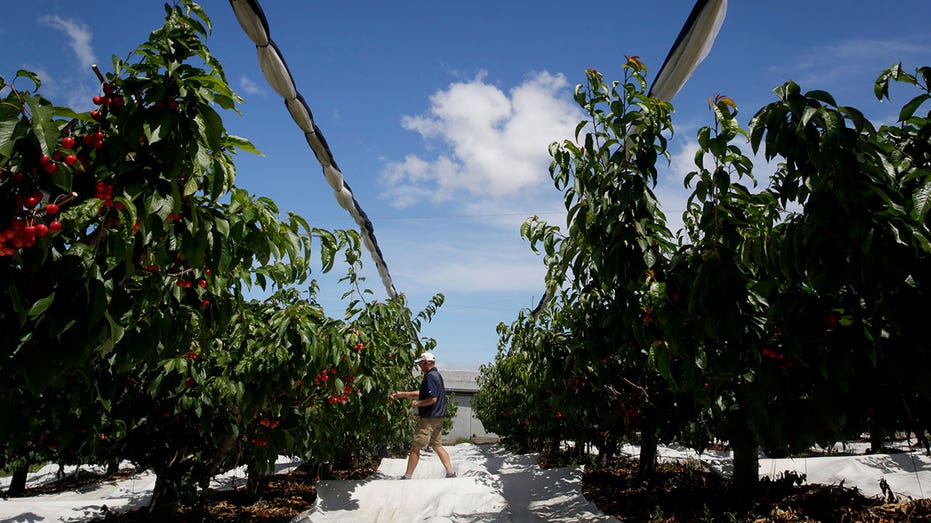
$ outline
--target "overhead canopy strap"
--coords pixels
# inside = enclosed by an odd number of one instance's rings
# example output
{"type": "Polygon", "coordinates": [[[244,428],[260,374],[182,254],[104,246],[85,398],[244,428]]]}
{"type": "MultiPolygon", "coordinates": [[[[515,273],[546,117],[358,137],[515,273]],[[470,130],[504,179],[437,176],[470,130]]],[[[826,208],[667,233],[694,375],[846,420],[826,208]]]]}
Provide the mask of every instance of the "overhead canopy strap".
{"type": "Polygon", "coordinates": [[[314,122],[312,113],[304,98],[297,90],[292,76],[283,56],[271,37],[267,20],[258,0],[228,0],[241,27],[257,48],[259,66],[268,84],[282,97],[292,118],[305,135],[306,140],[321,166],[326,180],[334,191],[336,199],[340,206],[349,212],[360,229],[362,241],[374,260],[376,267],[389,298],[395,299],[397,294],[385,261],[376,239],[372,223],[355,198],[344,178],[321,131],[314,122]]]}

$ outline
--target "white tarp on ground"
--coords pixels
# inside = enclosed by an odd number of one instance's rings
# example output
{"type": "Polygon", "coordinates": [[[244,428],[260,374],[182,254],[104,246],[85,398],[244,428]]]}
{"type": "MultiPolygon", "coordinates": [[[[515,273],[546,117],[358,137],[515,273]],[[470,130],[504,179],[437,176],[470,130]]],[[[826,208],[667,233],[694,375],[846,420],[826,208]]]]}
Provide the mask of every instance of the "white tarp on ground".
{"type": "Polygon", "coordinates": [[[448,448],[457,477],[446,479],[444,469],[436,455],[425,451],[411,481],[397,479],[405,473],[406,459],[384,459],[373,478],[363,481],[322,481],[318,483],[318,505],[297,519],[300,523],[373,522],[487,523],[498,522],[613,522],[618,521],[603,514],[581,494],[581,468],[556,468],[543,470],[536,464],[538,455],[514,455],[497,445],[487,446],[461,444],[448,448]]]}
{"type": "MultiPolygon", "coordinates": [[[[295,519],[295,523],[360,522],[458,522],[481,523],[514,522],[610,522],[615,520],[602,514],[581,495],[581,468],[558,468],[543,470],[536,465],[537,455],[515,455],[496,445],[462,444],[448,447],[458,478],[446,479],[436,454],[425,452],[412,480],[398,480],[407,464],[402,459],[386,459],[372,478],[360,481],[321,481],[318,485],[319,500],[316,507],[295,519]]],[[[779,476],[788,471],[806,475],[808,482],[855,487],[868,496],[880,495],[879,481],[884,478],[897,495],[912,498],[931,497],[931,459],[919,451],[891,454],[830,456],[760,461],[760,476],[779,476]]],[[[142,473],[116,481],[108,481],[82,489],[25,498],[0,499],[0,522],[34,522],[83,521],[102,516],[106,510],[121,511],[146,506],[156,479],[151,473],[142,473]]],[[[731,471],[731,455],[726,452],[707,452],[700,455],[682,448],[664,447],[660,449],[661,459],[701,461],[703,465],[727,474],[731,471]]],[[[238,469],[217,478],[211,485],[215,488],[242,486],[245,482],[245,470],[238,469]]],[[[29,476],[27,486],[32,487],[54,481],[57,467],[49,466],[29,476]]],[[[297,464],[294,459],[282,458],[275,469],[285,472],[297,464]]],[[[638,449],[628,445],[622,451],[636,457],[638,449]]],[[[6,491],[10,478],[0,478],[0,490],[6,491]]],[[[847,451],[863,452],[857,447],[847,451]]]]}
{"type": "MultiPolygon", "coordinates": [[[[107,481],[60,493],[21,498],[0,498],[0,523],[14,523],[85,521],[105,516],[109,511],[120,512],[146,507],[149,503],[156,479],[153,473],[146,471],[123,479],[107,481]]],[[[223,489],[244,486],[246,482],[245,466],[215,477],[210,488],[223,489]]],[[[27,490],[56,481],[59,466],[50,464],[29,475],[26,484],[27,490]]],[[[276,472],[286,472],[299,465],[300,461],[293,458],[281,456],[275,466],[276,472]]],[[[104,473],[105,468],[97,466],[68,467],[63,470],[66,476],[82,472],[104,473]]],[[[0,492],[5,493],[10,483],[10,477],[0,478],[0,492]]],[[[129,462],[123,462],[120,469],[132,467],[129,462]]]]}

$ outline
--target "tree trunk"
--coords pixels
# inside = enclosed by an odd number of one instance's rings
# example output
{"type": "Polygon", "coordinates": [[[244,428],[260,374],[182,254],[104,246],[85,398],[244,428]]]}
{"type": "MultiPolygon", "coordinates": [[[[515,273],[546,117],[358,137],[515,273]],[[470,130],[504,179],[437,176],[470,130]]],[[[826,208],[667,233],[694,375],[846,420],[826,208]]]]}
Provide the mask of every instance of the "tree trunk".
{"type": "Polygon", "coordinates": [[[618,446],[617,444],[617,440],[611,436],[607,436],[604,440],[601,447],[599,449],[599,464],[606,467],[613,459],[617,451],[618,446]]]}
{"type": "Polygon", "coordinates": [[[350,444],[348,442],[344,442],[342,449],[338,451],[333,461],[335,469],[343,471],[350,470],[354,464],[353,455],[350,444]]]}
{"type": "Polygon", "coordinates": [[[648,479],[653,477],[656,469],[657,457],[658,439],[652,427],[641,429],[640,454],[638,469],[638,477],[642,480],[648,479]]]}
{"type": "Polygon", "coordinates": [[[153,488],[153,493],[148,508],[148,514],[155,519],[167,520],[173,516],[177,511],[180,505],[180,495],[178,491],[176,482],[171,478],[169,478],[170,472],[166,470],[156,475],[156,482],[153,488]]]}
{"type": "Polygon", "coordinates": [[[878,424],[873,423],[870,428],[870,454],[881,452],[883,448],[884,438],[884,434],[882,430],[878,425],[878,424]]]}
{"type": "Polygon", "coordinates": [[[17,497],[25,495],[25,486],[28,473],[28,464],[24,464],[14,470],[7,493],[8,497],[17,497]]]}
{"type": "Polygon", "coordinates": [[[733,482],[735,489],[741,492],[750,492],[755,490],[759,482],[759,463],[758,448],[749,430],[745,427],[741,427],[731,436],[730,445],[734,455],[734,465],[733,482]]]}
{"type": "Polygon", "coordinates": [[[258,469],[249,465],[247,475],[247,485],[246,489],[248,498],[253,501],[257,501],[265,491],[269,482],[270,478],[267,474],[257,470],[258,469]]]}

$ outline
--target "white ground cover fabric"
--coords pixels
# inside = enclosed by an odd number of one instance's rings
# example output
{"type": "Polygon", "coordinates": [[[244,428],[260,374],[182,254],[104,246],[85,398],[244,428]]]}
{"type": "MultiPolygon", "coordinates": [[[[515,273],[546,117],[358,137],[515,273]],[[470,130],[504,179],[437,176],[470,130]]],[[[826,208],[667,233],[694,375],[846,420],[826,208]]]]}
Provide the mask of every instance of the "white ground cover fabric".
{"type": "Polygon", "coordinates": [[[538,455],[514,455],[497,445],[487,446],[461,444],[447,448],[458,477],[445,479],[445,470],[435,454],[424,451],[420,462],[411,480],[400,480],[406,469],[406,459],[384,459],[373,478],[363,481],[322,481],[318,483],[318,502],[315,508],[295,520],[301,523],[346,522],[454,522],[458,523],[527,522],[613,522],[618,521],[603,514],[581,494],[581,467],[542,469],[537,465],[538,455]]]}
{"type": "MultiPolygon", "coordinates": [[[[384,459],[374,477],[359,481],[322,481],[318,483],[318,503],[314,508],[295,518],[294,523],[359,522],[453,522],[486,523],[509,522],[613,522],[617,520],[603,514],[581,495],[581,467],[542,470],[536,464],[538,455],[515,455],[496,445],[461,444],[447,447],[458,477],[448,479],[435,453],[425,452],[412,480],[399,480],[407,464],[404,459],[384,459]]],[[[884,478],[898,496],[915,499],[931,497],[931,459],[921,452],[863,455],[862,445],[833,450],[856,453],[848,456],[832,455],[791,459],[760,459],[760,476],[777,477],[788,471],[806,475],[807,482],[855,487],[868,496],[881,495],[879,481],[884,478]]],[[[102,516],[106,510],[121,511],[142,507],[148,504],[155,481],[153,473],[145,472],[117,481],[108,481],[82,489],[25,498],[0,499],[0,523],[31,522],[84,521],[102,516]]],[[[729,452],[706,452],[700,455],[682,448],[661,447],[661,459],[687,461],[728,474],[732,469],[729,452]]],[[[214,479],[213,489],[236,487],[245,485],[245,470],[237,469],[214,479]]],[[[58,466],[51,465],[29,476],[26,487],[33,487],[54,481],[58,466]]],[[[284,473],[299,464],[298,460],[282,457],[275,469],[284,473]]],[[[623,452],[636,457],[639,450],[634,446],[625,446],[623,452]]],[[[10,478],[0,478],[0,492],[7,489],[10,478]]],[[[101,470],[82,466],[83,470],[101,470]]]]}

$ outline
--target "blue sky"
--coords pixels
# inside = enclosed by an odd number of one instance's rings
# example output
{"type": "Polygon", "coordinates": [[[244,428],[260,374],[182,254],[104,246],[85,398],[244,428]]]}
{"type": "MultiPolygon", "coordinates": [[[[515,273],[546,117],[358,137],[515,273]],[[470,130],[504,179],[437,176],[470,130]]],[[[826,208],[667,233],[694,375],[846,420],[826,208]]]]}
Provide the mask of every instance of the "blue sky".
{"type": "MultiPolygon", "coordinates": [[[[358,202],[370,217],[396,287],[418,311],[435,292],[445,293],[446,303],[423,334],[437,338],[439,367],[468,369],[493,360],[497,343],[496,324],[512,322],[520,308],[533,307],[543,291],[544,264],[519,236],[519,225],[534,213],[556,225],[564,222],[562,201],[548,177],[548,143],[569,137],[580,116],[570,97],[588,67],[600,70],[608,80],[620,78],[624,55],[639,55],[655,75],[692,7],[693,1],[574,3],[549,1],[391,2],[371,1],[261,0],[272,34],[358,202]]],[[[675,134],[671,144],[672,163],[663,166],[658,195],[671,225],[679,224],[684,200],[683,177],[691,168],[697,128],[712,122],[706,99],[720,93],[737,101],[744,126],[755,111],[773,99],[772,88],[792,78],[805,90],[826,89],[842,104],[856,106],[877,122],[892,122],[907,93],[893,90],[893,104],[875,102],[871,84],[881,70],[899,61],[909,70],[931,64],[930,3],[925,0],[898,0],[882,3],[788,0],[779,2],[732,1],[713,50],[673,101],[675,134]]],[[[38,72],[45,82],[43,93],[57,104],[87,110],[99,88],[89,64],[110,72],[111,55],[124,57],[163,20],[162,2],[134,0],[125,2],[37,0],[4,4],[0,33],[4,46],[0,75],[9,79],[20,67],[38,72]]],[[[237,158],[238,184],[306,217],[314,227],[353,228],[355,224],[337,202],[303,136],[259,70],[254,46],[241,30],[227,1],[202,2],[215,27],[207,42],[237,92],[246,99],[241,116],[228,112],[224,120],[231,132],[250,139],[265,156],[241,155],[237,158]]],[[[319,275],[322,301],[331,317],[343,314],[337,299],[345,290],[332,278],[319,275]]],[[[371,261],[363,271],[378,299],[386,296],[371,261]]],[[[773,169],[760,164],[761,178],[773,169]]]]}

